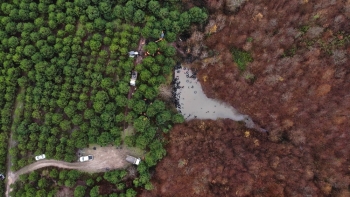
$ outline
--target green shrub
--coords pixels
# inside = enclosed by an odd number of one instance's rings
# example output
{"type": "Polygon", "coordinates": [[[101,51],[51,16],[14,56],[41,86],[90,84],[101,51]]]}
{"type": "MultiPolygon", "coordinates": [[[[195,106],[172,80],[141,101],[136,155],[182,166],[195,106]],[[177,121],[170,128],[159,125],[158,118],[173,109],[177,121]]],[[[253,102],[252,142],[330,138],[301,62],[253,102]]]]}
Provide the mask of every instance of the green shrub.
{"type": "Polygon", "coordinates": [[[236,62],[240,70],[240,71],[244,71],[246,68],[247,63],[254,61],[250,53],[233,47],[232,52],[234,62],[236,62]]]}

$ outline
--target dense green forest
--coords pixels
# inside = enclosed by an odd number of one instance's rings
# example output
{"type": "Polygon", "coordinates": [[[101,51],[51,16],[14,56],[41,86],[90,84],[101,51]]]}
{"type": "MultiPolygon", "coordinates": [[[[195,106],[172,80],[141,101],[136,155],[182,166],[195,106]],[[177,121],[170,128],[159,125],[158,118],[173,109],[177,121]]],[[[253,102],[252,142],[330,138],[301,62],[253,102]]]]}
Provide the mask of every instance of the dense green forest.
{"type": "MultiPolygon", "coordinates": [[[[121,182],[123,176],[116,176],[121,179],[112,181],[119,193],[108,196],[135,196],[136,192],[131,188],[142,187],[151,190],[149,168],[153,166],[166,154],[161,133],[169,130],[173,124],[183,122],[183,117],[158,97],[158,86],[166,82],[175,65],[176,51],[169,43],[174,42],[179,34],[186,30],[194,23],[203,23],[207,17],[205,10],[195,7],[185,11],[178,0],[165,0],[161,1],[149,0],[76,0],[72,1],[60,0],[55,1],[51,0],[14,0],[12,1],[1,1],[0,15],[0,104],[1,108],[0,159],[0,172],[6,172],[6,162],[8,142],[11,131],[17,145],[9,150],[12,164],[11,170],[15,171],[33,162],[35,155],[45,153],[47,158],[72,162],[77,160],[76,151],[95,143],[104,146],[109,144],[134,146],[147,151],[145,161],[138,168],[138,177],[133,180],[133,184],[127,186],[121,182]],[[134,68],[134,59],[128,56],[128,51],[136,50],[141,36],[147,40],[145,48],[151,55],[144,58],[141,64],[136,65],[135,70],[139,71],[138,86],[131,99],[128,99],[130,73],[134,68]],[[128,136],[123,140],[121,134],[125,123],[133,125],[137,132],[132,136],[128,136]],[[160,36],[163,30],[166,38],[159,42],[155,42],[160,36]],[[126,106],[130,111],[125,113],[126,106]]],[[[74,196],[98,196],[98,189],[94,184],[96,180],[85,179],[79,185],[74,182],[82,176],[79,172],[57,169],[51,169],[45,174],[41,171],[22,176],[20,181],[16,183],[12,196],[53,196],[62,185],[75,189],[74,196]]],[[[1,182],[0,193],[4,193],[4,182],[1,182]]],[[[104,178],[109,181],[105,173],[104,178]]]]}
{"type": "MultiPolygon", "coordinates": [[[[89,174],[80,172],[76,170],[65,170],[63,169],[59,170],[55,168],[46,168],[38,171],[34,171],[28,174],[24,174],[20,176],[19,181],[16,182],[13,187],[16,192],[15,196],[35,196],[39,197],[48,196],[55,196],[59,190],[57,186],[63,186],[69,188],[74,189],[73,193],[74,197],[82,197],[87,196],[94,197],[103,196],[116,197],[120,196],[130,197],[136,195],[136,191],[131,188],[126,188],[129,183],[130,178],[126,170],[116,170],[103,173],[89,174]],[[25,188],[21,187],[25,184],[25,188]],[[107,193],[112,193],[109,195],[105,194],[107,193]],[[124,193],[119,193],[125,191],[124,193]],[[31,186],[35,185],[35,187],[31,186]],[[79,181],[84,180],[86,181],[79,181]]],[[[146,184],[144,188],[151,189],[152,185],[146,184]]]]}

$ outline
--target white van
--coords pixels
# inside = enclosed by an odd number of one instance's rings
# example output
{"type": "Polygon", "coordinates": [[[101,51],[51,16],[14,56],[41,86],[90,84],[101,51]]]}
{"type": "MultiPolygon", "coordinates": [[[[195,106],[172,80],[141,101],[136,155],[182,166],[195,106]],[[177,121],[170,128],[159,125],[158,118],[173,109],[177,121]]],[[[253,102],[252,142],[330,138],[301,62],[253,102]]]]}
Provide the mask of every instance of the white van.
{"type": "Polygon", "coordinates": [[[137,165],[139,165],[139,164],[141,160],[140,158],[132,157],[134,156],[127,155],[126,160],[127,161],[130,163],[137,165]]]}

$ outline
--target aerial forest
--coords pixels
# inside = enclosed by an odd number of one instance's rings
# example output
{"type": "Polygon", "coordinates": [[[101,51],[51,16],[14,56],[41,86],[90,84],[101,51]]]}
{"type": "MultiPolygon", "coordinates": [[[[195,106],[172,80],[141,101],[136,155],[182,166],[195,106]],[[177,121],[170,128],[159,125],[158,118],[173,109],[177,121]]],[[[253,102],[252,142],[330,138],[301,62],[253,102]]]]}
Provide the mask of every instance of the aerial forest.
{"type": "Polygon", "coordinates": [[[284,197],[291,196],[346,197],[350,196],[350,148],[349,144],[350,84],[350,1],[334,0],[256,0],[252,1],[236,0],[205,0],[201,1],[185,1],[189,4],[206,7],[210,15],[204,31],[198,27],[186,42],[191,54],[197,58],[194,62],[188,63],[187,67],[198,71],[197,75],[206,96],[228,103],[241,113],[249,115],[257,126],[266,129],[262,132],[245,127],[241,123],[230,120],[193,120],[174,126],[170,134],[166,157],[157,165],[155,175],[151,178],[155,189],[143,192],[142,197],[160,196],[165,197],[178,196],[180,190],[182,196],[203,197],[229,196],[240,197],[250,196],[259,197],[273,196],[284,197]]]}
{"type": "MultiPolygon", "coordinates": [[[[166,155],[162,133],[167,133],[174,123],[182,123],[184,119],[169,102],[162,100],[159,96],[159,85],[171,82],[173,68],[176,64],[176,49],[171,45],[183,31],[187,31],[192,24],[200,24],[207,20],[206,10],[196,7],[185,10],[178,0],[71,0],[41,0],[37,1],[27,0],[2,1],[0,9],[0,105],[1,112],[0,155],[0,174],[7,170],[16,171],[35,161],[33,156],[45,153],[47,158],[69,162],[77,161],[76,151],[93,143],[103,146],[112,144],[116,146],[123,144],[147,151],[144,162],[137,167],[136,176],[129,176],[125,170],[117,170],[95,175],[82,173],[78,171],[49,168],[22,175],[13,187],[11,196],[21,197],[46,196],[55,196],[57,191],[64,187],[74,189],[74,196],[135,196],[137,188],[151,189],[149,169],[166,155]],[[144,48],[150,54],[139,64],[135,65],[134,58],[129,57],[128,52],[137,50],[141,37],[146,40],[144,48]],[[130,77],[132,69],[139,72],[137,88],[132,97],[128,99],[130,77]],[[136,131],[134,135],[123,138],[122,133],[127,124],[133,125],[136,131]],[[111,192],[100,193],[102,182],[108,182],[113,189],[106,190],[111,192]],[[6,169],[7,151],[11,158],[11,169],[6,169]],[[8,152],[8,142],[11,137],[15,143],[8,152]],[[156,42],[160,37],[163,31],[166,35],[160,42],[156,42]]],[[[0,193],[5,194],[4,182],[0,183],[0,193]]]]}

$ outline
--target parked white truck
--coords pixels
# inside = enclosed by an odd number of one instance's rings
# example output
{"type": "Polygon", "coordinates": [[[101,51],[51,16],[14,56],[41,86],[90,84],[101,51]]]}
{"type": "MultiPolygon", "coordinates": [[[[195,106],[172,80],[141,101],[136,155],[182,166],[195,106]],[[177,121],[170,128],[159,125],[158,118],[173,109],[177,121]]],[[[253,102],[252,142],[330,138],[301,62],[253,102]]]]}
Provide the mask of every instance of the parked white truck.
{"type": "Polygon", "coordinates": [[[136,85],[137,73],[136,71],[132,71],[131,75],[130,84],[131,86],[135,86],[136,85]]]}
{"type": "Polygon", "coordinates": [[[43,154],[41,155],[35,156],[35,159],[36,161],[41,160],[46,158],[45,154],[43,154]]]}
{"type": "Polygon", "coordinates": [[[87,155],[89,156],[81,156],[79,159],[80,162],[83,162],[93,160],[94,157],[91,155],[87,155]]]}
{"type": "Polygon", "coordinates": [[[140,165],[138,164],[142,161],[140,160],[142,159],[134,157],[129,155],[127,155],[126,160],[127,161],[130,163],[137,165],[140,165]]]}

